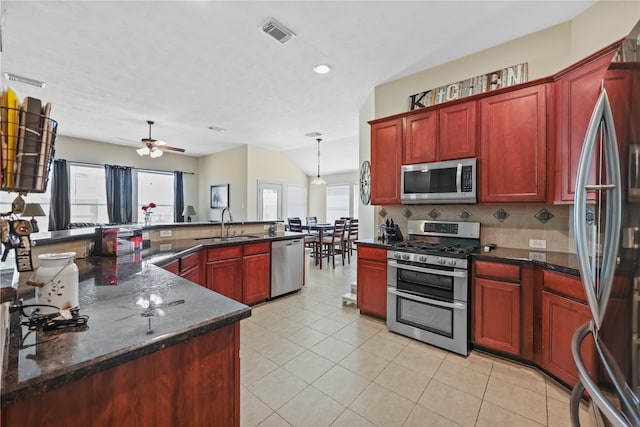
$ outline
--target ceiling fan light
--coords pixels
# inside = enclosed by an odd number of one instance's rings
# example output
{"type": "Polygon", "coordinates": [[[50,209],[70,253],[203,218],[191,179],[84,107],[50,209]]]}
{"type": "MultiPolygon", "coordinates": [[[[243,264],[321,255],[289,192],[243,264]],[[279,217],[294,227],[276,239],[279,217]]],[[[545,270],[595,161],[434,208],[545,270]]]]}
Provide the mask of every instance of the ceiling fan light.
{"type": "Polygon", "coordinates": [[[150,157],[153,158],[157,158],[162,156],[163,155],[163,151],[154,148],[150,153],[150,157]]]}
{"type": "Polygon", "coordinates": [[[148,148],[149,147],[143,147],[136,150],[136,152],[141,156],[148,155],[150,152],[148,148]]]}

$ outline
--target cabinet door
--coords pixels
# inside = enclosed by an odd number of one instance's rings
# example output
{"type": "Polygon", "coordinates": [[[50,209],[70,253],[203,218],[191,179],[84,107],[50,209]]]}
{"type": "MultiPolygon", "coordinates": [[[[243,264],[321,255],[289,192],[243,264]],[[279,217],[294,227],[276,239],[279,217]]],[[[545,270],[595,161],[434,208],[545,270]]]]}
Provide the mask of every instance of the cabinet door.
{"type": "Polygon", "coordinates": [[[546,195],[546,85],[538,85],[482,99],[480,103],[481,115],[481,152],[479,169],[481,179],[480,202],[544,202],[546,195]]]}
{"type": "Polygon", "coordinates": [[[359,258],[357,269],[357,303],[361,313],[370,315],[386,319],[387,281],[387,266],[386,262],[371,261],[359,258]]]}
{"type": "MultiPolygon", "coordinates": [[[[542,355],[541,366],[553,375],[571,387],[578,381],[578,377],[571,354],[571,339],[576,329],[591,319],[590,311],[587,305],[572,300],[543,290],[542,301],[542,355]]],[[[596,362],[595,347],[591,338],[587,337],[583,342],[581,350],[584,363],[595,379],[596,377],[596,362]]]]}
{"type": "Polygon", "coordinates": [[[264,301],[270,296],[270,253],[261,254],[246,256],[243,259],[243,292],[242,303],[249,305],[264,301]]]}
{"type": "Polygon", "coordinates": [[[472,157],[476,157],[477,133],[476,102],[472,101],[443,108],[439,110],[439,127],[438,160],[451,160],[472,157]]]}
{"type": "Polygon", "coordinates": [[[437,160],[437,152],[436,152],[438,132],[438,109],[410,115],[406,117],[404,133],[404,147],[403,164],[412,164],[428,162],[432,162],[437,160]]]}
{"type": "Polygon", "coordinates": [[[207,288],[240,302],[242,301],[242,259],[239,258],[211,262],[207,263],[207,288]]]}
{"type": "Polygon", "coordinates": [[[520,334],[521,326],[520,307],[521,289],[520,284],[477,278],[474,281],[474,323],[474,343],[496,350],[508,352],[516,355],[520,354],[520,334]]]}
{"type": "MultiPolygon", "coordinates": [[[[557,141],[559,146],[555,182],[556,186],[555,203],[572,203],[574,199],[576,177],[579,160],[586,133],[592,113],[601,90],[602,82],[607,68],[611,60],[613,53],[578,68],[563,76],[558,82],[559,86],[559,120],[558,127],[559,133],[557,141]]],[[[595,168],[592,167],[589,182],[593,182],[595,177],[595,168]]]]}
{"type": "Polygon", "coordinates": [[[402,149],[403,119],[394,119],[371,125],[371,204],[375,205],[386,204],[400,204],[400,173],[402,149]]]}

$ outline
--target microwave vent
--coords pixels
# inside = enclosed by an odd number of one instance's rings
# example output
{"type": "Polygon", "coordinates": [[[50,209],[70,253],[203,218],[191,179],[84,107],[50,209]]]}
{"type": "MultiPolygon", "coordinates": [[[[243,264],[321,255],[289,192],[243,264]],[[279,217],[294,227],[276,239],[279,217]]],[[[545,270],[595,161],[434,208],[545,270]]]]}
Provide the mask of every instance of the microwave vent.
{"type": "Polygon", "coordinates": [[[295,36],[293,32],[273,18],[269,18],[262,26],[262,31],[271,36],[276,40],[282,44],[284,44],[295,36]]]}

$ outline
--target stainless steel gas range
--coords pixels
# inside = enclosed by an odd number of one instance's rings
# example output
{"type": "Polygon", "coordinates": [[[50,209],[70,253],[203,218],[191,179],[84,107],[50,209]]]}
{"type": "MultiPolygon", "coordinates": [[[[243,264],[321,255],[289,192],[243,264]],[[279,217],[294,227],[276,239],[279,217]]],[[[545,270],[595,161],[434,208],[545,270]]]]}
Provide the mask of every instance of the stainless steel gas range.
{"type": "Polygon", "coordinates": [[[409,220],[408,225],[409,240],[394,244],[388,252],[387,324],[388,330],[467,356],[469,351],[469,258],[470,254],[479,250],[480,222],[454,222],[415,220],[409,220]]]}

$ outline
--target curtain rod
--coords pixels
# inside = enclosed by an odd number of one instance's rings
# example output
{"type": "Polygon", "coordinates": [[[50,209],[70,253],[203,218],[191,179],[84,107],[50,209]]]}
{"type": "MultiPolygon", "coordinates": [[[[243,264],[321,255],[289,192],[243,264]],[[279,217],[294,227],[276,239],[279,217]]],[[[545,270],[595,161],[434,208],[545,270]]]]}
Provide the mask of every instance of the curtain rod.
{"type": "MultiPolygon", "coordinates": [[[[95,164],[93,163],[76,161],[68,160],[67,162],[71,164],[85,165],[99,167],[103,167],[106,165],[104,164],[95,164]]],[[[173,171],[169,171],[157,169],[139,168],[131,166],[124,166],[120,165],[120,166],[125,167],[130,167],[131,169],[135,169],[143,171],[156,172],[175,172],[173,171]]],[[[190,172],[180,171],[184,174],[195,175],[195,172],[190,172]]]]}

